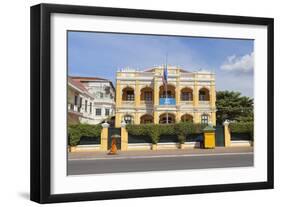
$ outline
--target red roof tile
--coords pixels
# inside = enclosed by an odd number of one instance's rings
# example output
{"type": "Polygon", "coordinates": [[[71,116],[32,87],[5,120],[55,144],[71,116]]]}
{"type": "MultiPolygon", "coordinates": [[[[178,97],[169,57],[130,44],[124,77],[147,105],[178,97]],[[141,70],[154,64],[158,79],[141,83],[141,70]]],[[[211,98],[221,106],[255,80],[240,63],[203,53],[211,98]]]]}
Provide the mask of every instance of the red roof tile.
{"type": "Polygon", "coordinates": [[[73,79],[72,77],[68,77],[68,82],[75,86],[76,87],[85,92],[87,92],[86,88],[84,87],[83,83],[82,83],[78,80],[73,79]]]}

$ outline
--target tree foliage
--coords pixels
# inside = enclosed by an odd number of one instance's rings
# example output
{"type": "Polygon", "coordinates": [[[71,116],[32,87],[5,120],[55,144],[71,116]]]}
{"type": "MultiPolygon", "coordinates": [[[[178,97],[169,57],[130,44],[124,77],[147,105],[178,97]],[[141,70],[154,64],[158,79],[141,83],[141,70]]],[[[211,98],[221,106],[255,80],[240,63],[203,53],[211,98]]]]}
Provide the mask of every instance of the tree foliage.
{"type": "Polygon", "coordinates": [[[218,124],[222,124],[225,120],[237,121],[241,121],[246,122],[253,121],[253,99],[249,97],[243,96],[242,97],[240,92],[228,91],[218,91],[216,95],[216,104],[217,110],[216,114],[217,118],[217,122],[218,124]]]}

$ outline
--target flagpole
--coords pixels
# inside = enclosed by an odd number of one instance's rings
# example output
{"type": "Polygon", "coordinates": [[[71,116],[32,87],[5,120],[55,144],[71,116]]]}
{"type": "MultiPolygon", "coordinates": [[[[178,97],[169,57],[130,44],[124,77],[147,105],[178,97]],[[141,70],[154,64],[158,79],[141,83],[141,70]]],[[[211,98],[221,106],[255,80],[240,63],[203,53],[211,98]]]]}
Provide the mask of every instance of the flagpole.
{"type": "MultiPolygon", "coordinates": [[[[168,99],[167,94],[167,89],[168,79],[168,75],[167,78],[165,86],[165,89],[166,93],[165,91],[166,95],[166,107],[167,105],[167,97],[168,99]]],[[[168,124],[168,111],[166,111],[166,124],[168,124]]],[[[166,56],[166,65],[165,66],[168,73],[167,62],[167,53],[166,56]]]]}

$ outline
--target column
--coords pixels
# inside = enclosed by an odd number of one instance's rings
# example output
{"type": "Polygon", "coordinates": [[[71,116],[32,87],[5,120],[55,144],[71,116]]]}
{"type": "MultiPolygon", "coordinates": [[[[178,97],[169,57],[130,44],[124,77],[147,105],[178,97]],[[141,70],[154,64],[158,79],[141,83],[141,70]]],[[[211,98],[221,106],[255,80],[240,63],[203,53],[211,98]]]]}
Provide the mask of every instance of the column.
{"type": "Polygon", "coordinates": [[[197,112],[195,112],[194,115],[194,123],[201,123],[200,116],[201,115],[197,112]]]}
{"type": "Polygon", "coordinates": [[[121,126],[121,151],[127,151],[128,149],[128,132],[126,128],[126,124],[124,123],[122,123],[121,126]]]}
{"type": "Polygon", "coordinates": [[[157,111],[154,111],[153,114],[154,120],[154,124],[159,124],[159,116],[157,111]]]}
{"type": "Polygon", "coordinates": [[[199,94],[198,87],[198,83],[195,79],[193,93],[193,105],[194,107],[198,107],[199,103],[199,94]]]}
{"type": "Polygon", "coordinates": [[[120,128],[121,127],[121,123],[122,119],[121,121],[122,115],[122,113],[116,111],[115,114],[115,126],[116,128],[120,128]]]}
{"type": "Polygon", "coordinates": [[[101,131],[101,139],[100,150],[103,151],[107,151],[108,145],[107,147],[108,143],[108,132],[109,124],[107,123],[103,123],[102,126],[103,127],[101,131]]]}
{"type": "Polygon", "coordinates": [[[157,80],[158,79],[154,78],[154,106],[160,105],[159,104],[159,86],[158,85],[157,80]]]}
{"type": "Polygon", "coordinates": [[[177,77],[176,88],[176,105],[180,105],[180,86],[179,77],[177,77]]]}
{"type": "Polygon", "coordinates": [[[177,111],[176,114],[176,123],[180,122],[181,120],[181,115],[180,111],[177,111]]]}
{"type": "Polygon", "coordinates": [[[136,80],[135,91],[135,107],[138,108],[140,104],[140,91],[139,82],[140,81],[136,80]]]}
{"type": "Polygon", "coordinates": [[[117,80],[116,85],[116,95],[115,93],[116,101],[116,108],[120,107],[121,105],[122,97],[122,93],[121,89],[120,80],[117,80]]]}
{"type": "Polygon", "coordinates": [[[211,82],[210,91],[210,106],[213,108],[217,107],[216,106],[216,94],[215,85],[214,81],[211,82]]]}
{"type": "Polygon", "coordinates": [[[211,112],[211,121],[213,126],[216,126],[216,112],[211,112]]]}
{"type": "Polygon", "coordinates": [[[134,124],[140,124],[140,115],[137,111],[135,114],[134,120],[134,124]]]}
{"type": "Polygon", "coordinates": [[[230,147],[231,145],[231,135],[229,127],[229,123],[230,122],[226,121],[223,123],[224,127],[224,133],[225,147],[230,147]]]}

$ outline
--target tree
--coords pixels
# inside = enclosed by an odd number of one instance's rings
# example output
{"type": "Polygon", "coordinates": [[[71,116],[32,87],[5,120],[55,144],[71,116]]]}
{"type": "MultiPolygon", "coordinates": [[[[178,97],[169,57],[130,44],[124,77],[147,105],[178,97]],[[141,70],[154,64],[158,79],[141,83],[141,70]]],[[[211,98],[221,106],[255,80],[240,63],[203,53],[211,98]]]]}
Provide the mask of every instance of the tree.
{"type": "Polygon", "coordinates": [[[217,123],[222,124],[227,118],[227,120],[238,121],[253,121],[253,105],[254,103],[252,98],[245,96],[241,96],[241,92],[227,91],[218,91],[216,95],[217,100],[216,101],[217,112],[216,115],[217,119],[217,123]]]}

